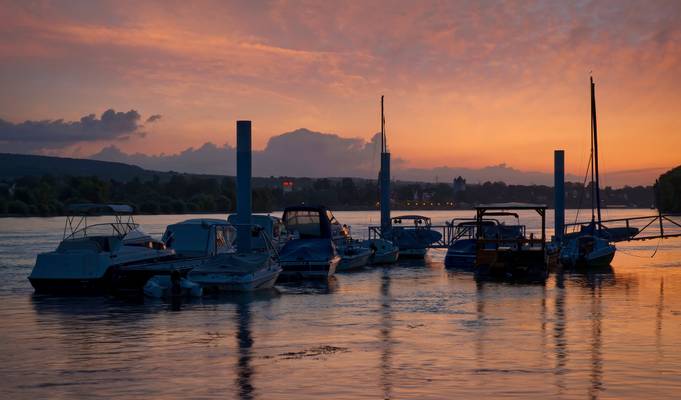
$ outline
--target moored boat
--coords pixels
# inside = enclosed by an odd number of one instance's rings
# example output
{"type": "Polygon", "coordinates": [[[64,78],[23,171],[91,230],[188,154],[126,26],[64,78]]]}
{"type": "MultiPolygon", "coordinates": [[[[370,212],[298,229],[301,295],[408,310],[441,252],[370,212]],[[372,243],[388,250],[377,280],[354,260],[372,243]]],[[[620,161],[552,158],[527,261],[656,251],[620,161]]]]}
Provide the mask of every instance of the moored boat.
{"type": "Polygon", "coordinates": [[[431,219],[427,217],[419,215],[405,215],[392,218],[392,227],[388,237],[398,246],[400,257],[415,258],[424,258],[430,245],[438,241],[442,238],[442,234],[432,229],[431,219]]]}
{"type": "MultiPolygon", "coordinates": [[[[127,268],[135,271],[128,276],[134,281],[143,280],[156,273],[170,273],[171,268],[166,264],[177,260],[175,251],[166,247],[166,244],[147,235],[134,220],[132,207],[128,205],[112,204],[75,204],[68,207],[69,214],[66,219],[63,239],[54,251],[38,254],[34,267],[28,279],[37,292],[82,293],[107,293],[113,289],[116,282],[120,281],[120,270],[127,268]],[[113,220],[106,223],[88,224],[88,217],[112,216],[113,220]]],[[[183,265],[174,265],[179,269],[183,265]]]]}
{"type": "Polygon", "coordinates": [[[587,172],[591,172],[591,222],[582,226],[580,231],[564,235],[559,255],[560,263],[567,267],[577,267],[598,268],[609,265],[614,258],[616,251],[613,241],[632,236],[637,233],[637,229],[628,227],[609,229],[603,225],[601,214],[599,162],[597,121],[595,95],[595,85],[592,78],[590,78],[591,108],[591,156],[587,172]]]}
{"type": "Polygon", "coordinates": [[[199,264],[192,269],[186,276],[190,281],[198,284],[207,291],[245,291],[268,288],[273,286],[281,270],[277,261],[276,251],[272,246],[272,242],[261,227],[252,225],[251,234],[251,239],[263,244],[263,248],[254,247],[252,251],[240,253],[234,243],[237,236],[237,229],[227,221],[218,219],[190,219],[167,227],[164,237],[169,247],[174,248],[179,256],[200,260],[199,264]]]}
{"type": "Polygon", "coordinates": [[[362,245],[368,248],[373,252],[369,260],[371,264],[391,264],[397,262],[399,255],[399,247],[392,242],[391,241],[379,238],[365,240],[362,245]]]}
{"type": "Polygon", "coordinates": [[[286,243],[279,253],[279,261],[282,268],[282,276],[308,278],[326,278],[334,274],[341,258],[333,241],[332,225],[331,221],[332,215],[325,207],[317,206],[295,206],[286,208],[283,214],[282,220],[292,239],[286,243]]]}

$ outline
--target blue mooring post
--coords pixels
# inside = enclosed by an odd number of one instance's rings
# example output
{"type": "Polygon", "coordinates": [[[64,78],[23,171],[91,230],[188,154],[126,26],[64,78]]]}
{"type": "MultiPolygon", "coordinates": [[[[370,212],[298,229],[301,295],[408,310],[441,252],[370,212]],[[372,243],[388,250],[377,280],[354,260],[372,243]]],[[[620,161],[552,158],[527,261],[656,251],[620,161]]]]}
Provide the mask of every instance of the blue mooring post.
{"type": "Polygon", "coordinates": [[[237,251],[241,253],[246,253],[251,251],[251,215],[252,211],[251,176],[251,121],[236,121],[237,139],[237,238],[237,251]]]}
{"type": "Polygon", "coordinates": [[[561,241],[564,233],[565,215],[565,198],[564,165],[564,150],[554,150],[554,201],[555,217],[554,232],[555,240],[559,242],[561,241]]]}
{"type": "Polygon", "coordinates": [[[384,236],[388,235],[391,228],[390,191],[390,153],[384,152],[381,155],[380,191],[381,223],[381,234],[384,236]]]}

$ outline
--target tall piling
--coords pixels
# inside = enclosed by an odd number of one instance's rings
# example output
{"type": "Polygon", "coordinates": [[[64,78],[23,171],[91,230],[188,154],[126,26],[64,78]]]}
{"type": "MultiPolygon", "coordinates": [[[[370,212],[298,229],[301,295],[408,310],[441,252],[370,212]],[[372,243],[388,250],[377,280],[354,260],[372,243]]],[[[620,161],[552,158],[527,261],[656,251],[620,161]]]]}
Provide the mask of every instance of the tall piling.
{"type": "Polygon", "coordinates": [[[561,241],[564,233],[565,215],[565,193],[564,170],[564,150],[555,150],[554,153],[554,219],[554,236],[556,241],[561,241]]]}
{"type": "Polygon", "coordinates": [[[246,253],[251,251],[251,225],[252,203],[251,176],[252,176],[251,131],[251,121],[244,120],[236,122],[237,146],[237,250],[241,253],[246,253]]]}

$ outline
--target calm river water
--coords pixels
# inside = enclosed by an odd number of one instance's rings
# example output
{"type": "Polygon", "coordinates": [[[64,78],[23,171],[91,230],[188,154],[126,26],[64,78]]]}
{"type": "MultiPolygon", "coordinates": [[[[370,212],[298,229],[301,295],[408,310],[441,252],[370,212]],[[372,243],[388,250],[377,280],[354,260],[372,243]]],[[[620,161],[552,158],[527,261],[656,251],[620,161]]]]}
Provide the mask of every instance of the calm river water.
{"type": "MultiPolygon", "coordinates": [[[[598,274],[553,274],[545,285],[477,284],[470,273],[445,270],[443,266],[444,251],[432,250],[425,261],[405,261],[392,266],[339,274],[327,284],[287,284],[263,293],[196,300],[176,306],[157,300],[127,300],[105,297],[54,297],[34,295],[27,278],[38,252],[54,249],[62,236],[63,218],[0,219],[0,399],[242,398],[246,399],[467,398],[678,398],[681,391],[681,239],[621,243],[611,271],[598,274]]],[[[377,212],[339,212],[335,215],[360,235],[379,219],[377,212]]],[[[161,233],[166,225],[191,216],[141,216],[137,219],[149,233],[161,233]]],[[[471,212],[425,212],[436,224],[453,217],[469,217],[471,212]]],[[[608,217],[651,214],[650,210],[609,210],[608,217]]],[[[536,230],[538,219],[527,214],[527,223],[536,230]]]]}

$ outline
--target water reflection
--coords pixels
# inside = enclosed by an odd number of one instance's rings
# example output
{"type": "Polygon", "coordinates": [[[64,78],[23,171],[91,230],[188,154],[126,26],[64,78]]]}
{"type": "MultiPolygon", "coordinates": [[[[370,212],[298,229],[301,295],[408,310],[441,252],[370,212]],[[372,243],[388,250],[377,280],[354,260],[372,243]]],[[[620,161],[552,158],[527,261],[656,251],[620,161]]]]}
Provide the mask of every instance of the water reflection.
{"type": "Polygon", "coordinates": [[[382,273],[380,291],[381,297],[381,314],[380,329],[381,351],[380,363],[381,373],[381,384],[383,391],[383,399],[392,399],[392,373],[393,343],[392,335],[393,321],[391,305],[392,297],[391,299],[390,288],[391,281],[389,268],[384,268],[382,273]]]}
{"type": "Polygon", "coordinates": [[[603,312],[601,303],[603,294],[603,288],[607,286],[616,286],[617,282],[612,266],[594,268],[580,272],[560,272],[556,274],[556,320],[554,336],[556,340],[556,384],[561,394],[566,388],[561,376],[567,372],[566,366],[568,359],[567,341],[565,335],[566,328],[565,299],[566,290],[565,283],[566,276],[577,286],[587,290],[590,298],[589,318],[591,326],[589,345],[590,366],[589,377],[589,385],[587,392],[589,399],[597,399],[604,390],[603,378],[602,327],[603,312]]]}
{"type": "Polygon", "coordinates": [[[554,369],[556,386],[558,389],[558,394],[562,394],[566,388],[564,380],[564,376],[567,372],[568,352],[568,344],[566,336],[566,298],[565,277],[563,273],[558,273],[555,278],[556,293],[555,298],[555,318],[554,331],[555,367],[554,369]]]}
{"type": "Polygon", "coordinates": [[[253,340],[251,332],[251,314],[249,301],[242,301],[237,304],[235,318],[237,326],[236,335],[238,350],[238,358],[236,368],[236,378],[235,382],[237,391],[240,399],[254,399],[254,388],[252,384],[253,376],[255,372],[253,366],[251,365],[253,340]]]}
{"type": "Polygon", "coordinates": [[[339,287],[339,282],[337,276],[331,276],[326,279],[295,280],[291,280],[280,282],[278,282],[276,287],[283,293],[288,294],[331,294],[338,291],[339,287]]]}
{"type": "Polygon", "coordinates": [[[485,283],[478,281],[476,283],[476,319],[478,330],[475,336],[477,340],[476,339],[475,351],[477,363],[477,369],[480,370],[486,367],[484,359],[484,343],[486,339],[484,336],[485,331],[484,327],[485,323],[485,295],[484,291],[485,283]]]}
{"type": "Polygon", "coordinates": [[[588,392],[590,399],[597,399],[603,389],[603,368],[602,345],[602,309],[601,305],[602,289],[602,274],[595,274],[593,282],[591,286],[591,320],[592,324],[591,351],[591,361],[590,386],[588,392]]]}
{"type": "Polygon", "coordinates": [[[656,309],[656,320],[655,339],[658,361],[663,358],[662,343],[662,329],[664,306],[664,278],[661,276],[659,290],[658,301],[656,309]]]}

